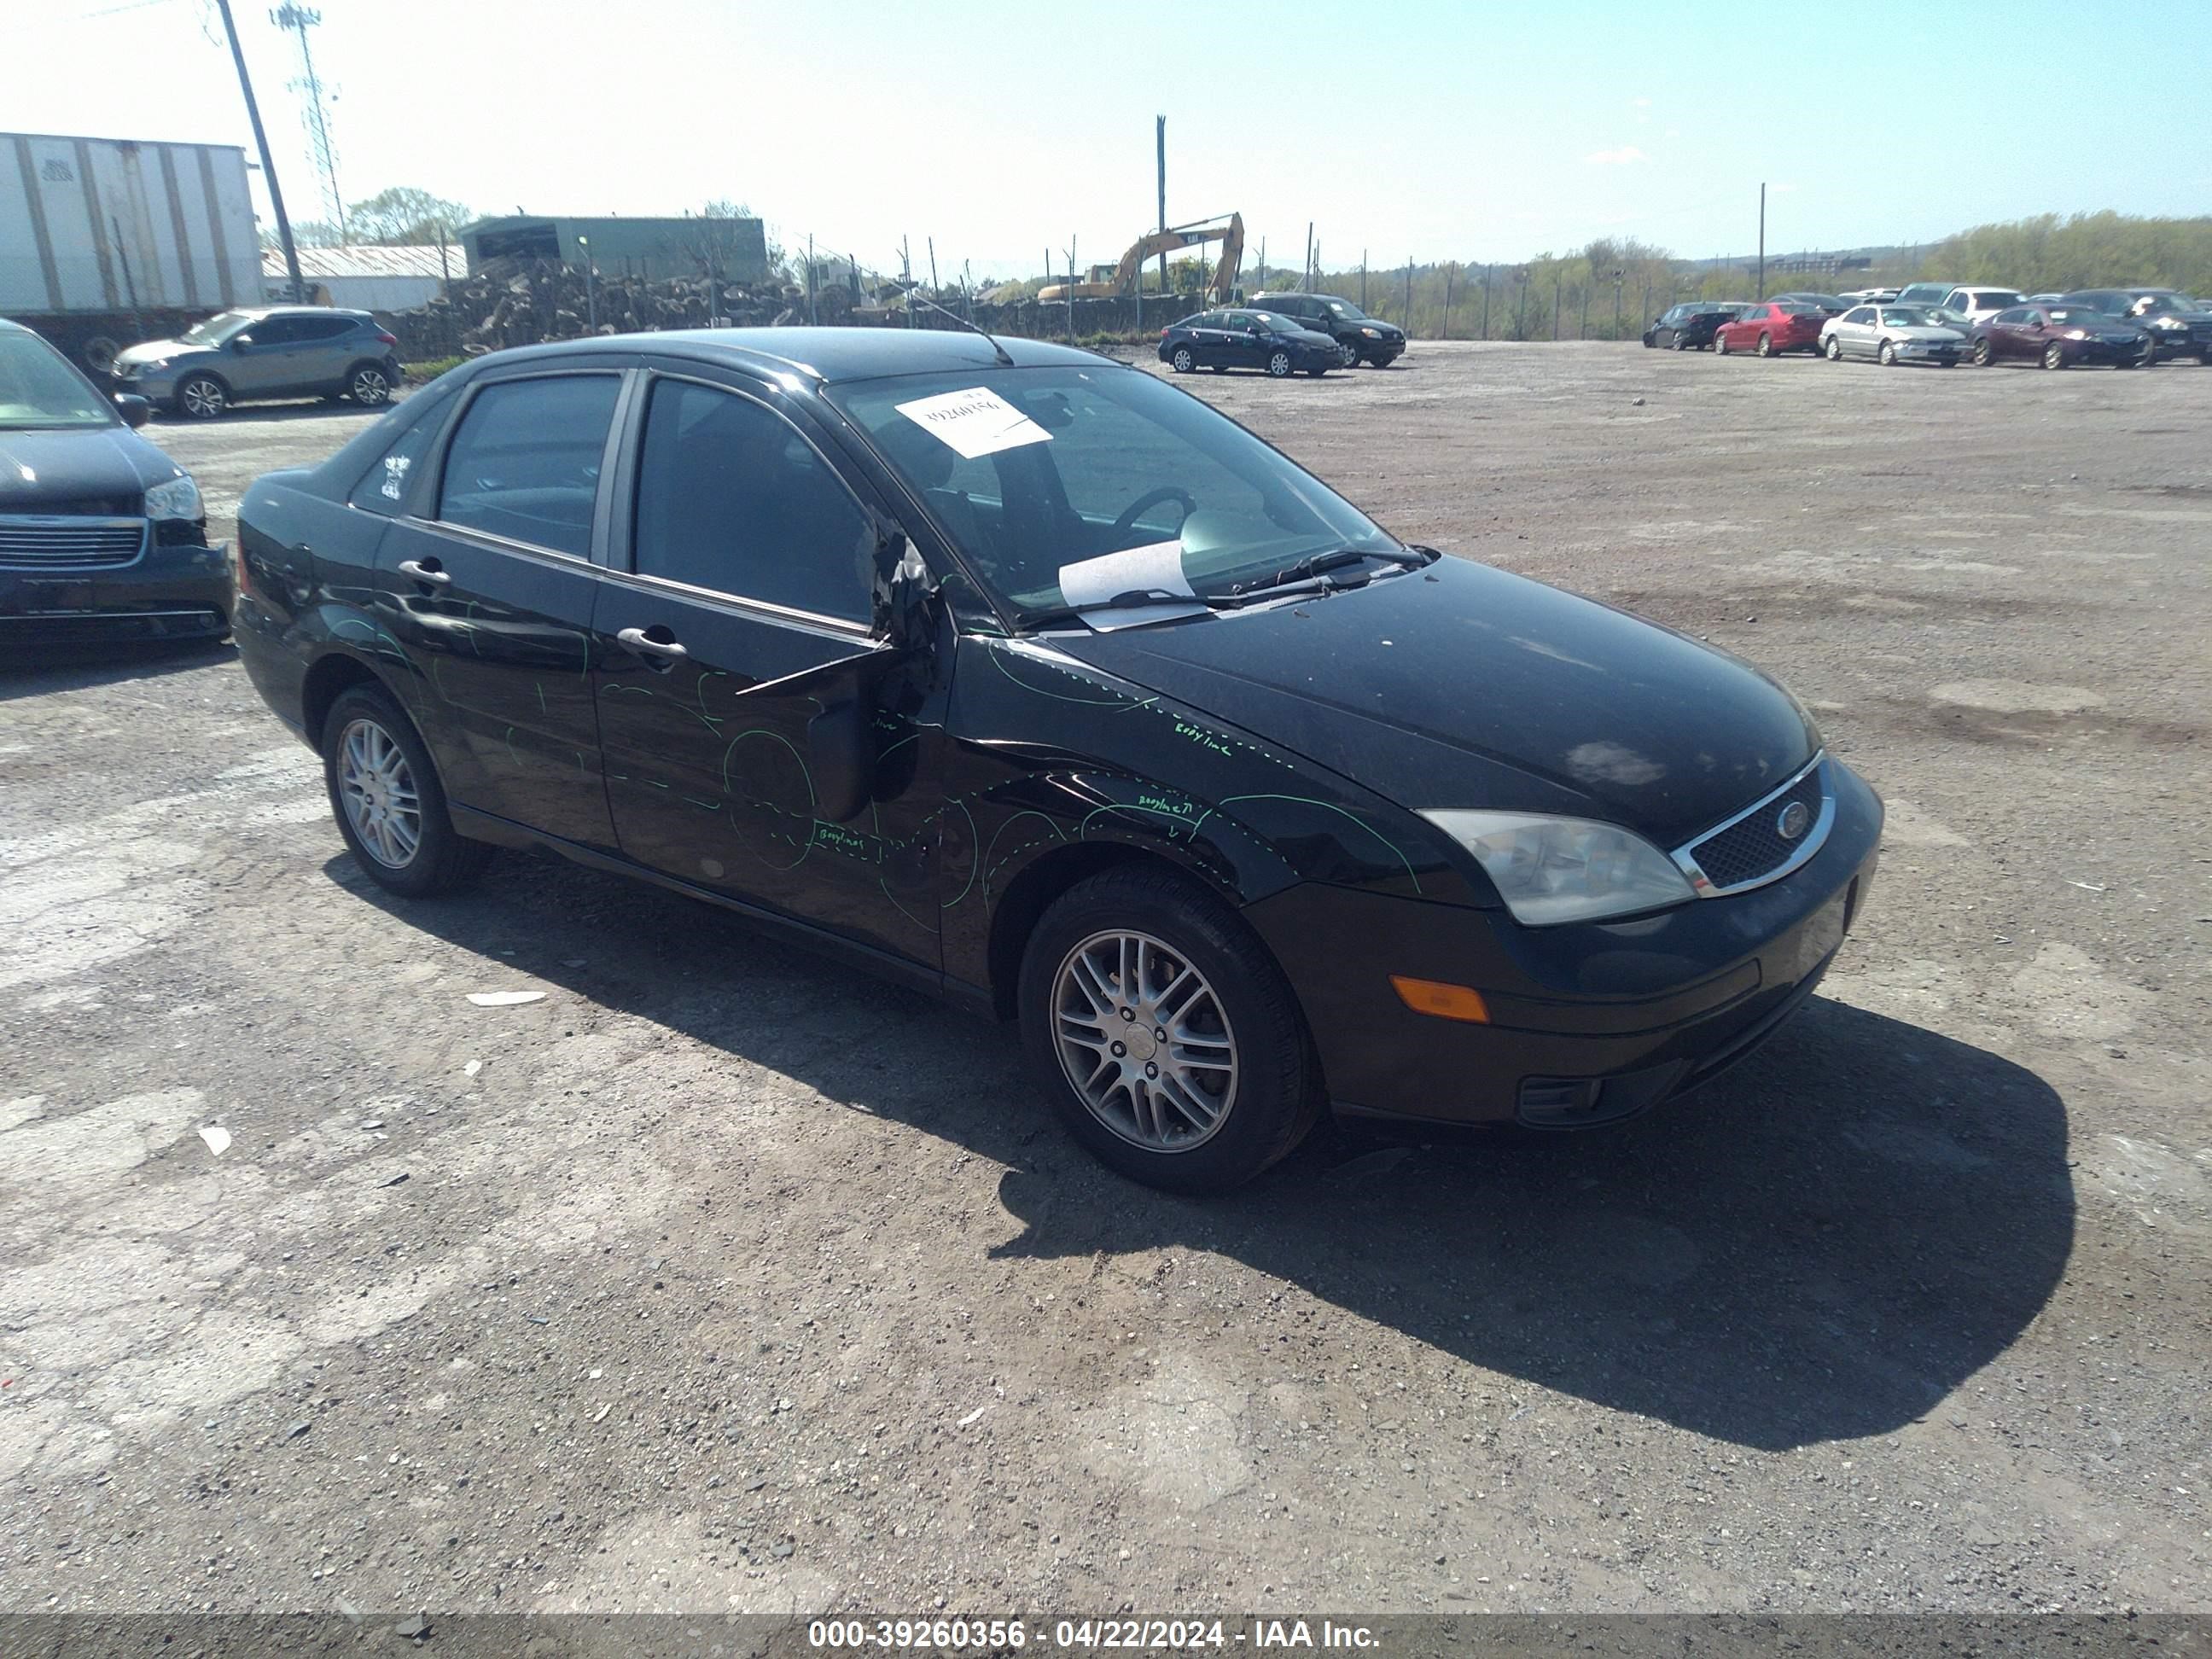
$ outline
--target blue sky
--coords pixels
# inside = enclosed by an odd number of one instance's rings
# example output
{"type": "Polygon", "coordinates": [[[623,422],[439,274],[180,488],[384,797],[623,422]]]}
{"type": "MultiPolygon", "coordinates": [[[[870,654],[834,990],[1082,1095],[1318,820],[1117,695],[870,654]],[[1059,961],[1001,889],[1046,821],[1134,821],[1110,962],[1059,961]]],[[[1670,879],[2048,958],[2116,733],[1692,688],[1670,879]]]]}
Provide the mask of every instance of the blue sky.
{"type": "MultiPolygon", "coordinates": [[[[2134,28],[2082,27],[2078,5],[1772,7],[1382,3],[1151,9],[1133,3],[889,4],[874,0],[664,0],[634,7],[502,0],[323,0],[316,66],[339,89],[332,119],[346,196],[413,183],[488,211],[674,213],[714,197],[747,200],[780,234],[890,266],[905,234],[919,265],[933,236],[942,270],[1032,275],[1074,241],[1080,263],[1109,259],[1154,219],[1153,115],[1169,117],[1170,220],[1241,210],[1254,246],[1296,264],[1311,219],[1327,263],[1514,259],[1627,234],[1695,257],[1752,248],[1759,181],[1768,180],[1770,251],[1929,240],[1965,225],[2045,211],[2212,212],[2202,0],[2150,9],[2185,51],[2161,52],[2134,28]]],[[[251,143],[210,0],[32,0],[9,23],[11,70],[48,62],[53,75],[10,74],[0,118],[10,129],[251,143]]],[[[239,0],[238,16],[294,216],[318,214],[291,79],[297,60],[258,0],[239,0]]]]}

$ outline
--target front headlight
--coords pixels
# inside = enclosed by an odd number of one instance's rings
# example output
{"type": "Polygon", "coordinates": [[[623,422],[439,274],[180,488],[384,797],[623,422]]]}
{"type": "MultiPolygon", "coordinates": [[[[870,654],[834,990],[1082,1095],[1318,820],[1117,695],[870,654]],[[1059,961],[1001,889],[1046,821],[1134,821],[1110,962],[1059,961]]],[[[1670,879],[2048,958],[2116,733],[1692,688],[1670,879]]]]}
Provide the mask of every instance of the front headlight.
{"type": "Polygon", "coordinates": [[[1420,815],[1457,841],[1481,864],[1516,920],[1530,926],[1601,920],[1669,906],[1696,896],[1686,877],[1666,855],[1641,837],[1616,826],[1583,819],[1461,809],[1434,809],[1420,815]]]}
{"type": "Polygon", "coordinates": [[[2179,319],[2170,317],[2161,317],[2154,319],[2154,325],[2164,329],[2178,329],[2186,326],[2179,319]]]}
{"type": "Polygon", "coordinates": [[[190,475],[180,476],[148,489],[144,497],[146,515],[150,519],[197,521],[204,516],[201,495],[190,475]]]}
{"type": "Polygon", "coordinates": [[[2088,337],[2086,330],[2079,328],[2065,330],[2063,337],[2072,340],[2078,341],[2086,340],[2088,337]]]}
{"type": "Polygon", "coordinates": [[[1377,338],[1381,337],[1379,331],[1371,327],[1363,327],[1361,332],[1364,337],[1371,338],[1377,338]]]}

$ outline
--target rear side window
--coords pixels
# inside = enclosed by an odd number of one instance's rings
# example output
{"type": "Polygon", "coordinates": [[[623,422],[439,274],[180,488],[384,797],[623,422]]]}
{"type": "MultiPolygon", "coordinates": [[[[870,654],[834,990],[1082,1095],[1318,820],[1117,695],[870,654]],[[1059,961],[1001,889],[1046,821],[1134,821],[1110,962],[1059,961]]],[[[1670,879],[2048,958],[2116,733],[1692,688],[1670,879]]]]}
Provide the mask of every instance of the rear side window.
{"type": "Polygon", "coordinates": [[[2014,325],[2024,323],[2028,319],[2030,313],[2026,307],[2015,307],[2002,312],[1990,320],[1997,324],[2014,325]]]}
{"type": "Polygon", "coordinates": [[[578,374],[499,382],[483,387],[465,412],[447,450],[437,515],[444,522],[580,557],[588,556],[599,478],[620,380],[614,374],[578,374]]]}
{"type": "Polygon", "coordinates": [[[1874,322],[1875,313],[1871,307],[1861,307],[1847,313],[1842,321],[1856,325],[1866,325],[1874,322]]]}
{"type": "Polygon", "coordinates": [[[331,340],[351,332],[356,325],[351,318],[341,316],[295,319],[295,339],[303,342],[313,342],[331,340]]]}
{"type": "Polygon", "coordinates": [[[348,499],[350,506],[391,518],[402,515],[413,483],[450,405],[447,398],[425,392],[410,400],[395,413],[396,423],[404,428],[390,446],[356,483],[348,499]]]}
{"type": "Polygon", "coordinates": [[[866,516],[839,477],[797,428],[766,407],[733,393],[686,380],[659,380],[651,392],[638,471],[634,553],[637,573],[836,619],[866,623],[872,615],[872,572],[874,536],[866,516]]]}

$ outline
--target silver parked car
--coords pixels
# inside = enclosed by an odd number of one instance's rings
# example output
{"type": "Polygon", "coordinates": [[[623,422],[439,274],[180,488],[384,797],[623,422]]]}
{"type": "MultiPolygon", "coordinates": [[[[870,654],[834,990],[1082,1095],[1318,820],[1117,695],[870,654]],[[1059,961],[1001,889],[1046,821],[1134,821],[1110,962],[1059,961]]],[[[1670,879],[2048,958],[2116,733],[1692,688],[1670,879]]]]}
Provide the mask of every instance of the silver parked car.
{"type": "Polygon", "coordinates": [[[1820,335],[1820,349],[1832,361],[1840,362],[1848,356],[1870,357],[1888,367],[1905,362],[1936,362],[1948,368],[1957,365],[1965,346],[1965,336],[1959,329],[1940,325],[1925,308],[1902,305],[1863,305],[1826,322],[1820,335]]]}
{"type": "Polygon", "coordinates": [[[402,380],[395,353],[398,341],[366,312],[312,307],[276,307],[223,312],[192,326],[177,338],[136,344],[118,354],[111,371],[118,389],[193,419],[216,419],[234,403],[262,398],[343,396],[367,408],[385,404],[402,380]]]}

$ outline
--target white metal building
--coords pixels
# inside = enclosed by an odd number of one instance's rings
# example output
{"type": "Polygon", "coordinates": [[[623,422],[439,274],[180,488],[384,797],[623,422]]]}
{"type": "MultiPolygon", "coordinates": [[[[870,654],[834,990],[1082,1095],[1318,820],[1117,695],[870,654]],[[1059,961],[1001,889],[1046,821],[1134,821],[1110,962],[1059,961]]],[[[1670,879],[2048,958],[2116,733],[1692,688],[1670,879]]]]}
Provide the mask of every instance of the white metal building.
{"type": "MultiPolygon", "coordinates": [[[[437,246],[351,246],[331,248],[301,247],[298,251],[302,276],[309,287],[309,301],[342,308],[389,313],[417,309],[440,293],[447,276],[457,282],[467,275],[466,251],[457,242],[442,250],[437,246]]],[[[280,295],[289,278],[281,250],[264,249],[261,270],[270,295],[280,295]]]]}

